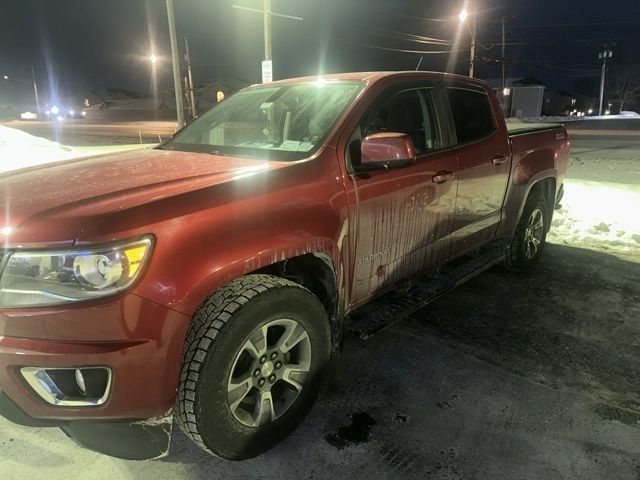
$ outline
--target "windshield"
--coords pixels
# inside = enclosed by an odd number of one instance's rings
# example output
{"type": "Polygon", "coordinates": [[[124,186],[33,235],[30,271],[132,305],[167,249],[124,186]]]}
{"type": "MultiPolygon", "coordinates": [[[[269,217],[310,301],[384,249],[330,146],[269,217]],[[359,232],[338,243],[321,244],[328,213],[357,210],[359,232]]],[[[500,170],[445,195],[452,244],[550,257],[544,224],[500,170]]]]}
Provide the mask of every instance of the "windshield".
{"type": "Polygon", "coordinates": [[[237,93],[208,110],[172,138],[162,149],[183,150],[273,160],[298,160],[308,157],[320,147],[332,128],[363,86],[362,82],[310,82],[281,85],[257,86],[237,93]]]}

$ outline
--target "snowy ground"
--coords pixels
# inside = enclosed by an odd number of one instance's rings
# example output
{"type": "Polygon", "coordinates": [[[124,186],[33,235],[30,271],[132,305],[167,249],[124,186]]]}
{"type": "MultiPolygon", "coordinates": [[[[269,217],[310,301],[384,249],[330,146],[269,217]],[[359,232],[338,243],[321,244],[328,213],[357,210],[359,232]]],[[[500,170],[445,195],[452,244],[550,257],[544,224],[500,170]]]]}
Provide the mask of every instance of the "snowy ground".
{"type": "Polygon", "coordinates": [[[640,257],[640,132],[627,134],[629,135],[600,132],[596,135],[585,135],[578,132],[570,132],[572,143],[572,162],[565,183],[565,196],[562,202],[562,209],[556,212],[548,240],[553,243],[597,250],[627,256],[640,257]]]}
{"type": "Polygon", "coordinates": [[[41,164],[98,154],[148,147],[140,144],[128,145],[117,145],[82,147],[69,147],[53,141],[31,135],[19,130],[0,125],[0,173],[41,164]]]}

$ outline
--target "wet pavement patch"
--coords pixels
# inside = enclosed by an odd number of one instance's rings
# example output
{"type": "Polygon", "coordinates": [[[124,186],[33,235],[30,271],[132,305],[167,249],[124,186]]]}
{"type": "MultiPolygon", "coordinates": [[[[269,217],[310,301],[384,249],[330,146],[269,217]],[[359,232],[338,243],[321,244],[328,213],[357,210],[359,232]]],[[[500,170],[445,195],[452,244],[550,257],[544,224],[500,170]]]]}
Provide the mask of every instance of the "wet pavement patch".
{"type": "Polygon", "coordinates": [[[632,426],[640,426],[640,413],[627,409],[620,408],[613,406],[604,404],[600,404],[595,408],[595,412],[603,419],[613,421],[618,421],[624,424],[632,426]]]}
{"type": "Polygon", "coordinates": [[[366,443],[369,439],[371,430],[377,423],[374,418],[365,412],[359,412],[351,415],[351,424],[339,427],[337,432],[326,435],[325,440],[337,449],[342,449],[347,446],[356,444],[366,443]]]}
{"type": "Polygon", "coordinates": [[[436,405],[440,408],[446,410],[453,410],[453,407],[449,402],[445,401],[441,401],[443,402],[438,402],[436,405]]]}
{"type": "Polygon", "coordinates": [[[406,424],[408,421],[408,416],[404,414],[397,413],[394,417],[393,421],[397,424],[406,424]]]}

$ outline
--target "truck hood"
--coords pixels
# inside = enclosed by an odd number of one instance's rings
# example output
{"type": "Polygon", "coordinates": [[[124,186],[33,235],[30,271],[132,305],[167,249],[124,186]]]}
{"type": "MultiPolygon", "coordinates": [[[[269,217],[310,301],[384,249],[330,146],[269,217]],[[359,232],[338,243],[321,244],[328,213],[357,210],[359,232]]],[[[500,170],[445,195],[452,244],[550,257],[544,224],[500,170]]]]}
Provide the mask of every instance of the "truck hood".
{"type": "Polygon", "coordinates": [[[112,211],[232,180],[265,171],[286,167],[287,162],[271,162],[188,152],[167,151],[152,149],[104,155],[77,160],[48,164],[13,172],[0,176],[0,238],[6,248],[66,246],[71,245],[84,229],[101,216],[112,211]]]}

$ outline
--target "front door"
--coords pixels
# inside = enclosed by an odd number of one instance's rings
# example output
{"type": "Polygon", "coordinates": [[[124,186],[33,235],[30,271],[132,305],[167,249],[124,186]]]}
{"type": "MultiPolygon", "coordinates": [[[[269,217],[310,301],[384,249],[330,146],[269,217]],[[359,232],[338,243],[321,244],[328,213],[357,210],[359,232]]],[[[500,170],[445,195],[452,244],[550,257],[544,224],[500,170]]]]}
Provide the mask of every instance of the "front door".
{"type": "Polygon", "coordinates": [[[380,102],[375,102],[369,112],[365,114],[349,142],[347,161],[357,164],[361,139],[381,131],[406,133],[412,138],[418,158],[408,167],[388,170],[378,170],[350,177],[352,183],[346,187],[351,200],[351,242],[354,271],[352,279],[351,303],[360,303],[380,291],[445,260],[450,254],[450,234],[453,230],[454,211],[456,199],[457,171],[455,156],[438,152],[442,145],[439,125],[430,88],[414,88],[403,90],[396,88],[383,94],[380,102]]]}

